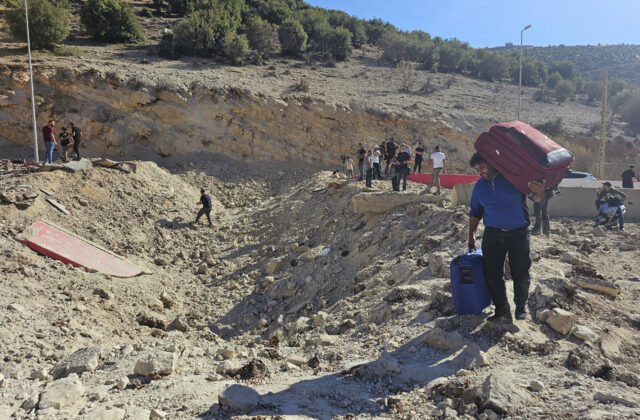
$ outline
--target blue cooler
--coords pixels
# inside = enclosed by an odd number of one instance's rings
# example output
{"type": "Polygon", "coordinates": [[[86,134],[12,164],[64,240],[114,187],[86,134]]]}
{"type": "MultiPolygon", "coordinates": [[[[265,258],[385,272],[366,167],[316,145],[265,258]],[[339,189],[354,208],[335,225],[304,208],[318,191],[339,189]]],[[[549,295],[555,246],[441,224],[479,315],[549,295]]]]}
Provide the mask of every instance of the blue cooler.
{"type": "Polygon", "coordinates": [[[451,290],[454,309],[457,314],[480,314],[485,308],[491,304],[491,299],[484,274],[483,259],[481,248],[474,251],[465,253],[453,259],[450,265],[451,290]]]}

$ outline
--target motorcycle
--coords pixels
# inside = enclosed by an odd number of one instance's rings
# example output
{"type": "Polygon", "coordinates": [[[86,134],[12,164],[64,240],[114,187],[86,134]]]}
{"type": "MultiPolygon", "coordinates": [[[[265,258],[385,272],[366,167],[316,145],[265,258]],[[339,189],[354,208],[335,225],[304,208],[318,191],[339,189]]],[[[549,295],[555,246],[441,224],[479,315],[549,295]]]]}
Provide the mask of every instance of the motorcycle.
{"type": "MultiPolygon", "coordinates": [[[[621,200],[615,199],[613,200],[609,199],[604,203],[600,206],[598,214],[596,218],[595,226],[603,226],[607,229],[611,229],[616,226],[619,222],[620,214],[624,215],[626,212],[626,208],[625,204],[621,200]]],[[[631,202],[628,204],[632,204],[631,202]]]]}

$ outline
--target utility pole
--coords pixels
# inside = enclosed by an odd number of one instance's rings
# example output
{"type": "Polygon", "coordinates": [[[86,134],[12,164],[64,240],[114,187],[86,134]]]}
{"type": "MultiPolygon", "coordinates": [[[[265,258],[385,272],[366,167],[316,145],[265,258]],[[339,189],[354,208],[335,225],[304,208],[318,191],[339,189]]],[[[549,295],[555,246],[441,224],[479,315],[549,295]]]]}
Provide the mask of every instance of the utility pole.
{"type": "Polygon", "coordinates": [[[602,110],[601,119],[600,142],[600,149],[598,171],[598,179],[605,179],[605,153],[606,131],[606,108],[608,92],[607,84],[608,74],[608,70],[606,67],[604,70],[604,79],[602,93],[602,110]]]}
{"type": "Polygon", "coordinates": [[[27,39],[28,53],[30,80],[31,98],[32,114],[33,134],[34,142],[34,157],[36,164],[39,160],[37,134],[36,110],[35,109],[34,84],[32,65],[30,42],[29,26],[28,15],[28,9],[27,0],[24,0],[25,10],[26,31],[27,39]]]}

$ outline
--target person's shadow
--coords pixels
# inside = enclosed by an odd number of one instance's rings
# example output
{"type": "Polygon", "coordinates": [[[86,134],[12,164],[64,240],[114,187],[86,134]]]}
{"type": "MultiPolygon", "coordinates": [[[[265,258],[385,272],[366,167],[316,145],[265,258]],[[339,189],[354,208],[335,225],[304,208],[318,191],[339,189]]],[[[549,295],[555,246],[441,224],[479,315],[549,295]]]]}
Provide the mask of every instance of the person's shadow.
{"type": "MultiPolygon", "coordinates": [[[[268,392],[258,395],[254,390],[247,390],[255,395],[259,403],[254,409],[244,413],[253,416],[274,416],[281,415],[304,416],[320,419],[329,419],[349,415],[385,416],[392,413],[393,407],[387,398],[422,387],[436,386],[431,382],[438,378],[450,376],[461,370],[480,368],[483,362],[480,350],[485,351],[497,344],[510,329],[487,325],[484,315],[461,318],[457,316],[442,319],[434,327],[448,329],[455,325],[465,324],[464,329],[474,330],[469,334],[465,334],[465,342],[462,347],[452,350],[446,350],[430,347],[423,342],[428,332],[422,333],[391,352],[385,352],[376,360],[367,362],[357,363],[341,372],[329,374],[311,379],[303,379],[276,393],[268,392]]],[[[239,413],[220,406],[216,403],[212,405],[208,411],[198,417],[207,420],[227,418],[239,413]]]]}
{"type": "Polygon", "coordinates": [[[182,216],[176,216],[173,220],[161,219],[156,220],[156,224],[162,227],[173,230],[177,230],[191,227],[193,224],[193,222],[185,222],[182,216]]]}

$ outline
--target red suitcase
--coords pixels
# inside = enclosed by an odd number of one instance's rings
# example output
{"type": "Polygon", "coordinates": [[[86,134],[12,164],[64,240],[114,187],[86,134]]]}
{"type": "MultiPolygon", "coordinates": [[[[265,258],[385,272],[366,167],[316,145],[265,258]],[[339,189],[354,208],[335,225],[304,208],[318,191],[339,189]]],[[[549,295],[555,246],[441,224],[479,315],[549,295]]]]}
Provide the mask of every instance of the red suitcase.
{"type": "Polygon", "coordinates": [[[562,180],[574,158],[570,152],[542,133],[525,123],[518,121],[513,121],[493,125],[488,132],[482,133],[475,142],[475,148],[484,159],[506,177],[517,189],[526,194],[529,192],[528,183],[534,180],[544,181],[546,188],[552,188],[558,185],[562,180]]]}

